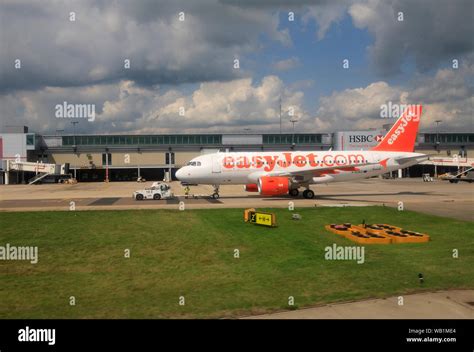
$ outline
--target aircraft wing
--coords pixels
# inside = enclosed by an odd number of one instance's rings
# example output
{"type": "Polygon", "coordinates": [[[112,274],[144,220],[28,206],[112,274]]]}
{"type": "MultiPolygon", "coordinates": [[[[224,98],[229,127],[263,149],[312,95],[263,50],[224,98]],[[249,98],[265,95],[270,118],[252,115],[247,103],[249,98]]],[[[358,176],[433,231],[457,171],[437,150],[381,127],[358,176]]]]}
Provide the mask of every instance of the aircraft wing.
{"type": "Polygon", "coordinates": [[[430,158],[430,155],[424,155],[420,156],[404,157],[393,159],[399,164],[404,164],[413,161],[417,160],[415,161],[421,162],[430,158]]]}

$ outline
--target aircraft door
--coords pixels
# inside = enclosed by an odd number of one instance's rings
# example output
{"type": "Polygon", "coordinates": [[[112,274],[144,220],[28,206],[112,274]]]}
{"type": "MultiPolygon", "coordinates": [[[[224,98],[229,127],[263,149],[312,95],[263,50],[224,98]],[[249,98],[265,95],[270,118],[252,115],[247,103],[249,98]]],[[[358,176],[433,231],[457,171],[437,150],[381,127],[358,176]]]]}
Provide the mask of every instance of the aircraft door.
{"type": "Polygon", "coordinates": [[[212,161],[212,173],[220,173],[221,171],[221,166],[220,159],[219,155],[213,155],[212,158],[211,163],[212,161]]]}

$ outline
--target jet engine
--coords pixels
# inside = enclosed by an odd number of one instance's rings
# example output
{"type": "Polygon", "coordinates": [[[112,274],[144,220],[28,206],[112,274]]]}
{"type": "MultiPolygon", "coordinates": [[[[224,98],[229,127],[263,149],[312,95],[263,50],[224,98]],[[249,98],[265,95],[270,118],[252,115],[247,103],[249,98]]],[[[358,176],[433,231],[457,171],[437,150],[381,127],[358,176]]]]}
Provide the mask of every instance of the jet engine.
{"type": "Polygon", "coordinates": [[[247,184],[244,186],[244,190],[247,192],[256,192],[260,191],[258,189],[258,185],[256,184],[247,184]]]}
{"type": "Polygon", "coordinates": [[[258,192],[262,195],[270,196],[288,194],[289,190],[290,182],[287,177],[267,176],[262,176],[258,181],[258,192]]]}

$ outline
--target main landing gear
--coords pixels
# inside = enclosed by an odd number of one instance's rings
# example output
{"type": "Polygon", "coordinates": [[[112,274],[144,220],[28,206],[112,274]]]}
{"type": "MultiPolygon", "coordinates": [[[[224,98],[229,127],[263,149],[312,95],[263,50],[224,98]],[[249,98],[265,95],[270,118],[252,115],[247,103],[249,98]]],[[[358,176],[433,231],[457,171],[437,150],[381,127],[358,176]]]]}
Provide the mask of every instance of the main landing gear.
{"type": "Polygon", "coordinates": [[[303,191],[303,197],[306,199],[313,199],[314,197],[314,192],[310,189],[305,189],[307,190],[303,191]]]}
{"type": "MultiPolygon", "coordinates": [[[[306,199],[313,199],[315,195],[313,191],[309,188],[304,191],[303,192],[303,197],[306,199]]],[[[288,193],[289,193],[289,195],[293,197],[297,197],[299,194],[299,190],[296,188],[292,189],[290,189],[288,193]]]]}
{"type": "Polygon", "coordinates": [[[293,197],[297,197],[299,194],[299,190],[296,188],[292,189],[289,190],[289,195],[293,197]]]}
{"type": "Polygon", "coordinates": [[[211,196],[212,198],[217,200],[218,198],[219,200],[219,185],[213,185],[214,189],[214,192],[211,196]]]}

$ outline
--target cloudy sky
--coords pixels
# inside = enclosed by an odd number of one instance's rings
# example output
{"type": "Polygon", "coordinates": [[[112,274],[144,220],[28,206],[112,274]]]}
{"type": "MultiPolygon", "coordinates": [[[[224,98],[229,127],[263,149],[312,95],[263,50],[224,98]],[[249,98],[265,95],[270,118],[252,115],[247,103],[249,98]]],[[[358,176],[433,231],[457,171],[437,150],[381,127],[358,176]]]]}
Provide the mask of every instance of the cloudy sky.
{"type": "Polygon", "coordinates": [[[279,101],[281,96],[284,131],[291,131],[290,110],[298,121],[295,130],[309,132],[331,132],[335,130],[377,128],[394,120],[380,118],[381,106],[385,104],[424,104],[422,127],[425,131],[435,130],[435,120],[442,120],[441,130],[473,132],[474,80],[474,2],[470,0],[368,0],[361,1],[303,0],[187,0],[90,0],[76,1],[46,0],[40,1],[0,0],[0,125],[28,125],[32,131],[44,133],[72,132],[72,119],[58,119],[55,115],[56,104],[94,104],[96,111],[95,120],[78,119],[77,131],[85,133],[155,133],[279,131],[279,101]]]}

